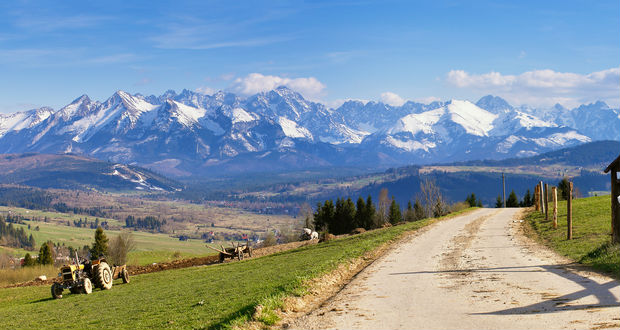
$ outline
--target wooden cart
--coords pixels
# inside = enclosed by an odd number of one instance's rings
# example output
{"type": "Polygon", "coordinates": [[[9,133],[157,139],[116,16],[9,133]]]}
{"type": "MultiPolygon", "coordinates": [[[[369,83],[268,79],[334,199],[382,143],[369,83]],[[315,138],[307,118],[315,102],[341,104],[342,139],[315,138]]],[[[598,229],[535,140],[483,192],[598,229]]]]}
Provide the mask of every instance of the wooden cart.
{"type": "Polygon", "coordinates": [[[232,243],[232,247],[226,247],[220,246],[221,249],[214,248],[208,245],[205,246],[215,251],[219,252],[219,259],[220,263],[225,262],[223,261],[227,258],[233,259],[236,258],[239,260],[243,260],[246,253],[248,257],[252,257],[252,249],[250,245],[248,240],[245,245],[238,244],[232,243]]]}

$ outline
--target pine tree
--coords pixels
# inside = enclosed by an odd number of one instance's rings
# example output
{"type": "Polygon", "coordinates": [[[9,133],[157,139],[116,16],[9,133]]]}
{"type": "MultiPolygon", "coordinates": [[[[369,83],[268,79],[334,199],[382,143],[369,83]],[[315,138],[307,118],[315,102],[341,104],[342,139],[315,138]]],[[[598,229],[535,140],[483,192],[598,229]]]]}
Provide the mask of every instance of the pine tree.
{"type": "Polygon", "coordinates": [[[475,194],[473,193],[470,194],[472,195],[468,195],[465,201],[468,203],[470,207],[474,207],[478,205],[480,203],[481,205],[481,202],[477,200],[475,194]]]}
{"type": "Polygon", "coordinates": [[[372,200],[371,195],[369,195],[366,201],[366,206],[364,214],[364,228],[367,230],[374,228],[374,223],[375,223],[374,219],[376,215],[376,210],[372,200]]]}
{"type": "Polygon", "coordinates": [[[26,253],[24,257],[24,262],[23,266],[25,267],[32,266],[35,264],[35,259],[32,258],[30,254],[31,253],[26,253]]]}
{"type": "Polygon", "coordinates": [[[425,211],[420,201],[416,197],[416,200],[414,206],[414,210],[415,220],[421,220],[425,218],[425,211]]]}
{"type": "Polygon", "coordinates": [[[523,207],[528,207],[533,205],[533,200],[532,202],[531,194],[529,189],[527,189],[526,193],[523,199],[523,207]]]}
{"type": "Polygon", "coordinates": [[[503,204],[502,199],[500,195],[498,195],[496,201],[495,207],[498,208],[502,208],[503,206],[503,204]]]}
{"type": "Polygon", "coordinates": [[[98,227],[95,232],[95,242],[90,250],[91,258],[94,259],[107,255],[108,247],[108,241],[109,241],[101,227],[98,227]]]}
{"type": "Polygon", "coordinates": [[[567,177],[564,177],[558,184],[558,198],[561,200],[566,200],[568,199],[569,181],[567,177]]]}
{"type": "Polygon", "coordinates": [[[34,249],[35,245],[35,240],[32,234],[31,233],[28,240],[28,244],[30,248],[30,250],[34,249]]]}
{"type": "Polygon", "coordinates": [[[390,205],[389,212],[389,222],[393,225],[394,225],[402,221],[402,214],[400,208],[400,206],[396,202],[394,198],[394,196],[392,196],[392,201],[390,205]]]}
{"type": "Polygon", "coordinates": [[[415,215],[411,201],[408,201],[407,208],[405,212],[404,219],[404,221],[409,222],[415,221],[415,215]]]}
{"type": "Polygon", "coordinates": [[[336,234],[342,234],[347,233],[355,229],[355,222],[356,210],[355,205],[349,197],[345,201],[343,197],[340,204],[340,211],[337,206],[336,215],[338,224],[337,228],[340,230],[336,234]]]}
{"type": "Polygon", "coordinates": [[[317,205],[316,211],[313,215],[314,226],[316,231],[322,231],[326,229],[327,225],[323,212],[323,207],[321,202],[318,202],[317,205]]]}
{"type": "Polygon", "coordinates": [[[364,218],[365,210],[366,206],[363,198],[360,196],[357,201],[356,206],[356,210],[354,222],[354,229],[357,228],[364,228],[365,221],[364,218]]]}
{"type": "Polygon", "coordinates": [[[37,261],[39,264],[44,265],[48,265],[53,264],[52,249],[49,242],[42,244],[39,251],[39,255],[37,261]]]}
{"type": "Polygon", "coordinates": [[[517,207],[519,206],[519,202],[515,192],[512,190],[507,200],[506,201],[506,206],[509,207],[517,207]]]}

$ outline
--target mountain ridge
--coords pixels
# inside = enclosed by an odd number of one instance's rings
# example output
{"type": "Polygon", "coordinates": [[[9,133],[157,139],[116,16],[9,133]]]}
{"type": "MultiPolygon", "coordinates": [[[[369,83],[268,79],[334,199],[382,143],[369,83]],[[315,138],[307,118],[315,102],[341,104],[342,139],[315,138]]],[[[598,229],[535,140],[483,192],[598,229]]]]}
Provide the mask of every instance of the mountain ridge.
{"type": "Polygon", "coordinates": [[[294,169],[337,166],[391,166],[472,160],[482,158],[498,159],[529,156],[560,148],[598,140],[620,140],[620,112],[599,101],[571,109],[562,108],[539,109],[523,106],[515,108],[499,97],[488,95],[474,103],[464,100],[453,100],[424,104],[409,101],[399,107],[377,102],[347,101],[337,108],[328,108],[323,104],[304,99],[302,95],[286,87],[244,97],[221,91],[211,95],[185,90],[180,93],[170,90],[159,96],[146,96],[118,91],[103,102],[92,100],[84,94],[57,111],[44,108],[0,116],[0,153],[58,153],[71,152],[101,159],[143,166],[174,176],[246,171],[282,167],[278,162],[288,163],[294,169]]]}

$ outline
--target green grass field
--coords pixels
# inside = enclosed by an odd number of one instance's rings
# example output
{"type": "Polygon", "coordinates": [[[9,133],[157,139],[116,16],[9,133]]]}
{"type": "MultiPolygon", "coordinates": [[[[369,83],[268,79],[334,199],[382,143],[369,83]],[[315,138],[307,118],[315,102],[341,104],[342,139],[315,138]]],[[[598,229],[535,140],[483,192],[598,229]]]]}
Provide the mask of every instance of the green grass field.
{"type": "Polygon", "coordinates": [[[91,295],[68,295],[60,300],[51,300],[50,287],[35,287],[4,289],[0,290],[0,329],[65,329],[75,327],[94,329],[108,328],[121,329],[150,328],[183,329],[219,329],[241,324],[250,319],[255,307],[260,304],[264,306],[261,321],[269,325],[278,320],[273,310],[279,307],[284,296],[301,295],[305,292],[304,281],[318,277],[334,269],[340,264],[345,263],[399,237],[405,232],[415,230],[431,223],[433,219],[426,219],[421,221],[372,231],[361,234],[254,259],[211,266],[195,267],[134,276],[131,283],[115,285],[110,291],[95,290],[91,295]]]}
{"type": "Polygon", "coordinates": [[[611,205],[609,196],[600,196],[573,200],[573,240],[567,240],[567,227],[566,218],[567,210],[566,201],[559,201],[558,206],[558,228],[553,230],[552,219],[553,204],[549,202],[549,221],[545,221],[545,215],[535,211],[529,214],[526,218],[533,228],[542,238],[543,242],[561,254],[581,263],[612,274],[616,278],[620,278],[620,246],[611,244],[611,205]]]}

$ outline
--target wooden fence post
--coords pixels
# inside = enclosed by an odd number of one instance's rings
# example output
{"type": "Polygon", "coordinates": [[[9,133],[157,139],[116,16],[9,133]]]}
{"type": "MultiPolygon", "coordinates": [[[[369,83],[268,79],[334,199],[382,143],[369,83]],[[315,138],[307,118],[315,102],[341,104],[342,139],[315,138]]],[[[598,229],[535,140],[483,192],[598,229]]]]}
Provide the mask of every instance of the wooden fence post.
{"type": "Polygon", "coordinates": [[[557,229],[557,187],[553,186],[555,187],[552,187],[552,191],[553,209],[553,228],[556,229],[557,229]]]}
{"type": "Polygon", "coordinates": [[[534,197],[535,211],[539,211],[540,210],[539,197],[539,186],[537,185],[535,186],[534,197]]]}
{"type": "Polygon", "coordinates": [[[569,182],[568,190],[567,209],[567,239],[570,240],[572,239],[572,201],[573,183],[569,182]]]}
{"type": "Polygon", "coordinates": [[[544,213],[545,211],[544,198],[543,193],[544,195],[544,188],[542,180],[541,182],[540,180],[539,185],[540,186],[539,193],[540,197],[539,198],[541,206],[541,212],[544,213]]]}
{"type": "Polygon", "coordinates": [[[544,185],[545,189],[544,187],[545,192],[544,195],[545,213],[545,220],[547,221],[549,220],[548,199],[549,194],[548,191],[548,185],[546,182],[544,185]]]}

